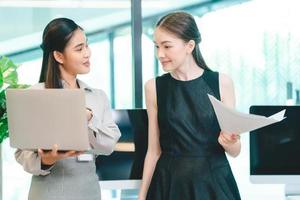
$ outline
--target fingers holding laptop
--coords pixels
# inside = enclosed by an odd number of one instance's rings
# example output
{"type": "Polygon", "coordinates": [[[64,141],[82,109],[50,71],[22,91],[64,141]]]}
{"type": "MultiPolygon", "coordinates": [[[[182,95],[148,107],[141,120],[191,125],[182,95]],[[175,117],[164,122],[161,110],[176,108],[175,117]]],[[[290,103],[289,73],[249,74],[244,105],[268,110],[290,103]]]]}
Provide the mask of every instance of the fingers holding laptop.
{"type": "Polygon", "coordinates": [[[52,150],[48,151],[49,150],[38,149],[38,153],[41,157],[41,162],[45,165],[52,165],[57,161],[68,157],[72,157],[77,156],[83,153],[82,151],[77,151],[73,150],[67,151],[59,151],[58,149],[58,145],[54,144],[52,150]]]}
{"type": "Polygon", "coordinates": [[[92,110],[90,108],[86,108],[87,120],[90,121],[93,116],[92,110]]]}

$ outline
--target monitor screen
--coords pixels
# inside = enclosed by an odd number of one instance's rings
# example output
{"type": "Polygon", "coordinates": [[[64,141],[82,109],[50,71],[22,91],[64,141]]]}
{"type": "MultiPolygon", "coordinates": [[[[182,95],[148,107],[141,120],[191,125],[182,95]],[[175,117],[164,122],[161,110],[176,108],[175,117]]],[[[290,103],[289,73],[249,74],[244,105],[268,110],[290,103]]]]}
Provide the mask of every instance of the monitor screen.
{"type": "MultiPolygon", "coordinates": [[[[258,129],[250,132],[250,176],[259,176],[263,175],[267,178],[273,176],[278,178],[291,175],[300,175],[300,156],[298,156],[300,149],[300,123],[299,119],[300,115],[300,106],[250,106],[250,113],[253,114],[262,115],[268,117],[286,108],[285,118],[283,121],[258,129]]],[[[288,179],[275,181],[283,184],[288,179]]],[[[271,178],[270,180],[265,182],[272,182],[271,178]]]]}
{"type": "Polygon", "coordinates": [[[148,143],[148,119],[146,109],[127,109],[123,110],[112,110],[113,119],[118,126],[121,132],[121,136],[116,146],[115,151],[111,155],[107,156],[103,156],[101,155],[96,158],[96,167],[99,180],[117,180],[138,179],[142,178],[144,159],[146,154],[148,143]]]}

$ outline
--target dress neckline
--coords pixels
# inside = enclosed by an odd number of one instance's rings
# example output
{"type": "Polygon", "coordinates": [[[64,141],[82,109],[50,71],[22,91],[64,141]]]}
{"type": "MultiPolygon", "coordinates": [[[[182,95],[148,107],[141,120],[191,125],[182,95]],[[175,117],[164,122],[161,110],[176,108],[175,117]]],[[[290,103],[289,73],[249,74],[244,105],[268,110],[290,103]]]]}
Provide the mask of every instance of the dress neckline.
{"type": "Polygon", "coordinates": [[[183,83],[189,83],[199,80],[197,79],[202,79],[202,78],[206,72],[206,70],[204,69],[202,74],[199,76],[195,78],[190,80],[186,80],[184,81],[185,80],[180,80],[175,78],[169,73],[168,73],[170,78],[176,82],[183,83]]]}

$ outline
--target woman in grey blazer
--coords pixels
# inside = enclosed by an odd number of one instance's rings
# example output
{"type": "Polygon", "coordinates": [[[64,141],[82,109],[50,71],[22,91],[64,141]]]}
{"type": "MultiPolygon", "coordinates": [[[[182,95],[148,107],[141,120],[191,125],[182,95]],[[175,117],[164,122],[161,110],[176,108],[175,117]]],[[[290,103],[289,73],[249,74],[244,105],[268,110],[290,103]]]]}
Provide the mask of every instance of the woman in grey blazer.
{"type": "MultiPolygon", "coordinates": [[[[64,18],[58,18],[51,21],[46,27],[43,33],[43,42],[41,46],[43,50],[43,57],[42,68],[40,78],[40,83],[32,87],[33,89],[54,88],[68,88],[73,89],[77,88],[85,91],[88,123],[90,144],[96,154],[108,155],[112,153],[116,143],[120,136],[120,131],[112,119],[109,101],[106,95],[103,91],[91,88],[81,81],[76,78],[78,74],[87,74],[90,70],[90,64],[89,60],[91,53],[83,29],[70,19],[64,18]]],[[[37,152],[25,150],[17,150],[15,154],[16,159],[23,167],[25,171],[33,174],[29,194],[29,200],[97,200],[101,199],[100,190],[96,173],[95,165],[93,158],[76,151],[58,152],[58,147],[54,145],[52,151],[44,151],[40,148],[37,152]]]]}

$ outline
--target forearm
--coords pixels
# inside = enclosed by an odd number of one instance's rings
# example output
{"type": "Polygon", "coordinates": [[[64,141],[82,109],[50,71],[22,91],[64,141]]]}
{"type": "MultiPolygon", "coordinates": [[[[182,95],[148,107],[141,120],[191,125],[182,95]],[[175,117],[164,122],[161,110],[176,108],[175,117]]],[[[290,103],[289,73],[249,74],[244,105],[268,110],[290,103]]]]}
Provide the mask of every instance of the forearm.
{"type": "Polygon", "coordinates": [[[91,145],[95,151],[96,154],[109,155],[112,153],[118,140],[120,137],[120,132],[118,131],[105,130],[104,128],[100,129],[100,127],[97,132],[93,131],[89,131],[89,140],[91,145]]]}
{"type": "Polygon", "coordinates": [[[139,194],[139,200],[143,200],[146,199],[147,192],[153,175],[155,167],[160,155],[160,151],[159,153],[147,152],[144,164],[143,175],[142,182],[139,194]]]}
{"type": "Polygon", "coordinates": [[[120,131],[116,124],[111,120],[108,121],[104,123],[100,123],[102,120],[95,114],[94,113],[91,119],[88,124],[89,129],[89,138],[91,145],[96,151],[95,153],[98,154],[108,155],[112,153],[114,149],[117,142],[121,135],[120,131]]]}
{"type": "Polygon", "coordinates": [[[46,170],[41,168],[41,157],[36,152],[23,150],[17,149],[17,150],[15,153],[15,157],[17,162],[21,165],[22,165],[23,169],[27,172],[34,175],[46,175],[50,173],[50,168],[46,170]]]}

